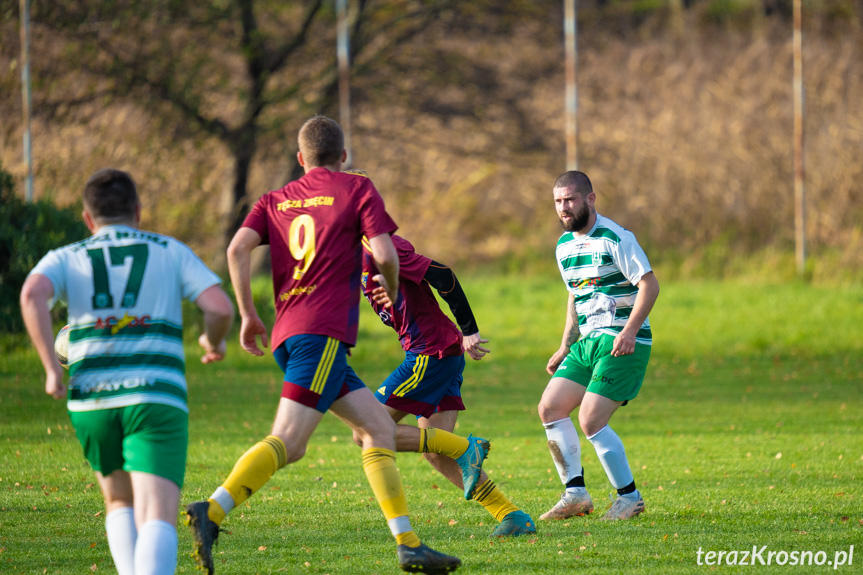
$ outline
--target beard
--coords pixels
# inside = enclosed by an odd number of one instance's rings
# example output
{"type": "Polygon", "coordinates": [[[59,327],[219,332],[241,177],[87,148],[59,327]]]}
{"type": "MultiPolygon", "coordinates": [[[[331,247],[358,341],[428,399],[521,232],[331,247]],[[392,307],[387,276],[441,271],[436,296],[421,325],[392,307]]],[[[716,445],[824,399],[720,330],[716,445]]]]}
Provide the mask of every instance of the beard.
{"type": "Polygon", "coordinates": [[[560,221],[561,225],[566,232],[577,232],[585,228],[590,218],[591,212],[587,201],[583,201],[582,205],[574,212],[565,212],[573,218],[568,222],[560,221]]]}

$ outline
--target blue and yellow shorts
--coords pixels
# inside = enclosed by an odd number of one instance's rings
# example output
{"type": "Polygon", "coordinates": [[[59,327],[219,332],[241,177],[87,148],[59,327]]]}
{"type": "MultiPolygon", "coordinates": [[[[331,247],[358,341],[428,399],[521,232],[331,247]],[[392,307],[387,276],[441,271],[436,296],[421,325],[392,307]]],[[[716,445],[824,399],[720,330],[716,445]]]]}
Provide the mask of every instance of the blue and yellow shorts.
{"type": "Polygon", "coordinates": [[[445,357],[441,359],[430,356],[407,352],[403,363],[392,373],[387,378],[375,393],[376,398],[382,403],[394,409],[427,418],[438,411],[461,411],[465,409],[460,392],[465,364],[464,355],[445,357]]]}
{"type": "Polygon", "coordinates": [[[351,392],[366,387],[347,362],[347,347],[340,340],[320,335],[297,335],[287,339],[273,353],[275,360],[284,373],[284,383],[281,396],[325,413],[335,401],[351,392]]]}

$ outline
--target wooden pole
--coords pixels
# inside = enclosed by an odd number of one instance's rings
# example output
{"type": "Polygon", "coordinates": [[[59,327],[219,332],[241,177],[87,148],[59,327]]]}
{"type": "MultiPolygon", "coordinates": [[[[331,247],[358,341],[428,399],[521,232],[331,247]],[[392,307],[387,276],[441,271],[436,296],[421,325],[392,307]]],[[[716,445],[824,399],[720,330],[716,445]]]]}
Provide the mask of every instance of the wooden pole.
{"type": "Polygon", "coordinates": [[[21,48],[22,110],[24,127],[23,144],[23,153],[27,171],[25,198],[27,202],[33,202],[33,177],[31,131],[31,88],[29,54],[29,0],[20,0],[20,14],[21,24],[20,28],[21,48]]]}
{"type": "Polygon", "coordinates": [[[336,0],[337,20],[337,54],[339,81],[339,97],[340,123],[344,133],[345,145],[348,155],[345,165],[346,168],[352,167],[353,155],[351,142],[352,138],[350,100],[350,55],[347,8],[347,0],[336,0]]]}
{"type": "Polygon", "coordinates": [[[798,275],[802,277],[805,273],[806,247],[805,222],[804,163],[804,136],[803,123],[804,101],[802,51],[802,0],[793,0],[793,48],[794,74],[793,81],[794,143],[794,181],[795,203],[795,250],[798,275]]]}
{"type": "Polygon", "coordinates": [[[566,118],[565,132],[566,136],[566,160],[567,170],[576,170],[578,166],[577,139],[577,51],[576,0],[564,0],[565,63],[566,94],[565,98],[566,118]]]}

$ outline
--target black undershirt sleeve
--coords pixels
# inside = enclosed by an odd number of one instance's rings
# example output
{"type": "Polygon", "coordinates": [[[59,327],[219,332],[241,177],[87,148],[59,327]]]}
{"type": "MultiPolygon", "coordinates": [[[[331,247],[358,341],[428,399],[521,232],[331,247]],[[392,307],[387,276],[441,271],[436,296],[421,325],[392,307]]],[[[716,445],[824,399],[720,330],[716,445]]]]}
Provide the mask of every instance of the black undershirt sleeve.
{"type": "Polygon", "coordinates": [[[465,294],[453,271],[445,265],[433,260],[424,276],[424,280],[428,282],[441,296],[450,308],[463,335],[472,335],[479,331],[476,321],[465,294]]]}

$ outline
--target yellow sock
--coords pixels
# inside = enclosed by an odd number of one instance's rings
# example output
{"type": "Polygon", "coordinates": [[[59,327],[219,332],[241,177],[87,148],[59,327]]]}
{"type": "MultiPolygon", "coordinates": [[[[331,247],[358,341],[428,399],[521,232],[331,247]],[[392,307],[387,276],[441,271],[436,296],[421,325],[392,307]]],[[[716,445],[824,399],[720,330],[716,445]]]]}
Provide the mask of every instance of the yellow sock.
{"type": "Polygon", "coordinates": [[[423,453],[437,453],[454,459],[465,453],[469,445],[467,438],[446,431],[430,427],[424,429],[420,428],[420,444],[418,452],[423,453]]]}
{"type": "Polygon", "coordinates": [[[477,487],[474,493],[473,499],[477,501],[499,522],[510,512],[519,510],[497,487],[490,478],[486,481],[477,487]]]}
{"type": "Polygon", "coordinates": [[[420,540],[412,529],[408,516],[407,505],[399,472],[395,462],[395,455],[393,451],[381,448],[370,448],[362,451],[363,467],[374,494],[381,508],[389,526],[399,545],[407,545],[414,548],[421,544],[420,540]]]}
{"type": "MultiPolygon", "coordinates": [[[[287,464],[287,458],[286,447],[279,437],[270,435],[256,444],[240,457],[229,476],[221,486],[228,491],[234,502],[234,506],[238,506],[264,485],[276,471],[287,464]]],[[[214,499],[207,499],[210,503],[208,517],[217,524],[221,523],[226,513],[222,507],[214,499]]]]}
{"type": "Polygon", "coordinates": [[[207,514],[209,519],[218,525],[222,525],[221,524],[227,514],[220,504],[215,500],[209,497],[208,501],[209,505],[207,514]]]}

